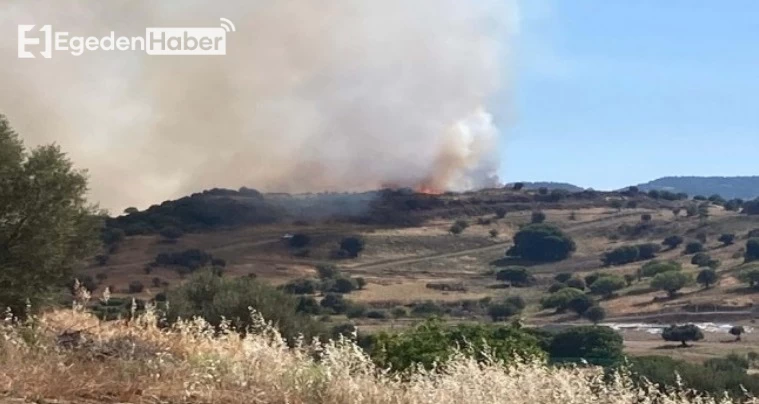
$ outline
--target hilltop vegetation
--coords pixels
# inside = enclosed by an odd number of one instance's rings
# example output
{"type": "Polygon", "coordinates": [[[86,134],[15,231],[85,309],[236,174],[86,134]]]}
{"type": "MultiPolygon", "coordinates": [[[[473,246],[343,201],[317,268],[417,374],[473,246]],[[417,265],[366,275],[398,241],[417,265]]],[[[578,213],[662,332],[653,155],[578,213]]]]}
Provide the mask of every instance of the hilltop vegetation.
{"type": "Polygon", "coordinates": [[[731,177],[706,177],[684,176],[682,177],[666,177],[654,180],[644,184],[640,184],[639,188],[644,191],[657,190],[661,191],[682,192],[692,195],[699,195],[708,196],[717,194],[727,199],[742,199],[746,200],[759,198],[759,176],[731,177]]]}

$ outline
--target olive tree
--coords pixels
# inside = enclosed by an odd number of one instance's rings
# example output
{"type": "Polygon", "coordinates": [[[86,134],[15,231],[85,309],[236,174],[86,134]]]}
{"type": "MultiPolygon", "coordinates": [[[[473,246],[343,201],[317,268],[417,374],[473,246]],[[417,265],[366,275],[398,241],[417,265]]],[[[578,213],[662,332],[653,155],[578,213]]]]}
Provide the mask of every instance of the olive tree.
{"type": "Polygon", "coordinates": [[[40,146],[30,150],[25,149],[21,140],[4,116],[0,115],[0,307],[8,307],[18,315],[24,315],[27,298],[34,308],[39,308],[49,293],[65,285],[70,279],[77,266],[85,257],[94,255],[98,244],[98,234],[102,221],[95,207],[86,202],[87,178],[85,171],[77,170],[57,145],[40,146]]]}

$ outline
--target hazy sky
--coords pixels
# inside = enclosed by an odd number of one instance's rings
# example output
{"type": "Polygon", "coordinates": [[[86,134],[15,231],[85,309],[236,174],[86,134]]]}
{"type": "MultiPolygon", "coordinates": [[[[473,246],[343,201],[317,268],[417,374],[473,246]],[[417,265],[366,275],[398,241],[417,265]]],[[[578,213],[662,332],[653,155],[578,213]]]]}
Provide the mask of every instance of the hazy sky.
{"type": "Polygon", "coordinates": [[[504,127],[501,176],[505,180],[542,180],[565,181],[599,189],[617,188],[667,175],[759,175],[759,6],[755,1],[668,0],[624,1],[531,1],[520,2],[521,32],[517,45],[518,63],[512,107],[498,117],[514,115],[512,127],[504,127]]]}

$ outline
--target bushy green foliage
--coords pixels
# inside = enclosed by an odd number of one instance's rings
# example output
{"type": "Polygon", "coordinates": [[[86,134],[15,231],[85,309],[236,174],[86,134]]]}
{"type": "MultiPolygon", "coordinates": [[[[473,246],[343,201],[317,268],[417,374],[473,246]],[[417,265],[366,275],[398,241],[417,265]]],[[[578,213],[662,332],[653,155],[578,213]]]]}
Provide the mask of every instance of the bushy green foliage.
{"type": "Polygon", "coordinates": [[[514,326],[496,327],[481,325],[461,325],[449,327],[438,321],[430,320],[414,328],[395,334],[383,332],[374,337],[370,352],[374,361],[382,368],[390,368],[395,371],[404,371],[417,364],[429,369],[436,363],[446,362],[458,347],[478,359],[485,360],[487,354],[492,354],[494,358],[510,362],[517,356],[524,358],[542,358],[546,355],[540,348],[538,339],[530,333],[514,326]]]}
{"type": "Polygon", "coordinates": [[[646,260],[650,259],[655,258],[656,254],[662,249],[658,244],[651,243],[642,244],[637,246],[638,250],[638,260],[646,260]]]}
{"type": "Polygon", "coordinates": [[[365,246],[365,242],[362,238],[355,236],[347,237],[342,240],[340,244],[340,250],[346,252],[350,258],[354,258],[358,256],[365,246]]]}
{"type": "Polygon", "coordinates": [[[662,243],[662,244],[670,248],[671,249],[675,249],[684,242],[684,238],[678,235],[673,235],[666,237],[662,243]]]}
{"type": "Polygon", "coordinates": [[[596,326],[581,326],[571,328],[555,335],[550,343],[549,354],[552,361],[559,362],[577,362],[584,360],[591,364],[610,365],[617,363],[623,359],[623,338],[611,328],[596,326]]]}
{"type": "Polygon", "coordinates": [[[759,266],[753,266],[742,270],[739,274],[738,278],[743,282],[748,283],[750,287],[754,288],[759,287],[759,266]]]}
{"type": "Polygon", "coordinates": [[[336,277],[339,275],[339,270],[333,265],[316,265],[315,269],[319,278],[324,279],[328,279],[336,277]]]}
{"type": "Polygon", "coordinates": [[[722,234],[718,239],[718,241],[722,243],[726,246],[734,244],[737,235],[729,233],[725,233],[727,234],[722,234]]]}
{"type": "Polygon", "coordinates": [[[655,276],[661,273],[673,271],[679,271],[683,268],[680,263],[673,261],[651,261],[642,266],[640,273],[641,277],[646,278],[655,276]]]}
{"type": "Polygon", "coordinates": [[[711,260],[711,258],[709,254],[703,252],[699,252],[694,255],[691,260],[691,264],[701,267],[703,267],[708,266],[708,265],[711,260]]]}
{"type": "Polygon", "coordinates": [[[574,288],[565,288],[548,295],[541,299],[541,306],[545,309],[556,309],[557,312],[561,312],[566,311],[569,307],[569,303],[574,299],[586,295],[581,291],[574,288]]]}
{"type": "Polygon", "coordinates": [[[502,207],[499,207],[495,209],[495,213],[496,217],[500,219],[505,217],[508,212],[506,208],[502,207]]]}
{"type": "Polygon", "coordinates": [[[691,278],[689,274],[677,271],[670,271],[657,274],[651,281],[651,287],[661,290],[666,291],[670,297],[674,297],[680,289],[687,285],[691,282],[691,278]]]}
{"type": "Polygon", "coordinates": [[[565,273],[560,273],[553,277],[556,282],[562,283],[565,283],[574,276],[570,273],[564,272],[565,273]]]}
{"type": "Polygon", "coordinates": [[[220,277],[211,271],[204,269],[195,273],[182,285],[168,292],[169,307],[166,319],[173,321],[180,317],[186,319],[199,316],[216,326],[220,324],[223,318],[229,320],[235,329],[243,331],[252,325],[250,308],[258,312],[266,319],[275,323],[284,336],[291,340],[302,333],[307,339],[319,335],[322,331],[318,325],[308,317],[295,312],[299,305],[297,300],[269,285],[250,277],[228,278],[220,277]]]}
{"type": "Polygon", "coordinates": [[[594,306],[595,302],[591,297],[586,294],[582,294],[575,297],[568,301],[566,305],[568,309],[582,316],[589,309],[594,306]]]}
{"type": "Polygon", "coordinates": [[[697,276],[696,281],[703,286],[708,289],[712,285],[716,283],[718,279],[718,275],[716,271],[710,268],[704,268],[699,271],[697,276]]]}
{"type": "Polygon", "coordinates": [[[583,279],[582,279],[574,277],[565,282],[565,284],[569,287],[575,288],[581,291],[585,289],[586,285],[583,279]]]}
{"type": "Polygon", "coordinates": [[[317,291],[319,284],[312,279],[301,278],[299,279],[295,279],[288,282],[280,288],[285,292],[291,294],[313,294],[317,291]]]}
{"type": "Polygon", "coordinates": [[[554,293],[560,290],[569,287],[564,283],[558,282],[554,282],[554,283],[550,285],[548,289],[548,293],[554,293]]]}
{"type": "Polygon", "coordinates": [[[734,397],[744,397],[744,389],[754,395],[759,394],[759,379],[755,376],[746,374],[745,370],[739,365],[725,367],[714,363],[701,365],[664,356],[643,356],[639,357],[630,357],[630,369],[634,378],[639,381],[644,378],[665,388],[675,388],[679,383],[684,387],[718,396],[728,393],[734,397]]]}
{"type": "Polygon", "coordinates": [[[128,292],[133,294],[140,293],[144,290],[144,285],[142,282],[138,281],[131,281],[129,284],[128,288],[128,292]]]}
{"type": "Polygon", "coordinates": [[[702,243],[694,241],[687,244],[686,245],[685,250],[685,254],[693,254],[704,251],[704,247],[702,243]]]}
{"type": "Polygon", "coordinates": [[[501,270],[496,273],[496,279],[500,281],[508,282],[512,286],[521,287],[525,286],[529,286],[534,280],[533,276],[529,273],[527,269],[523,267],[511,266],[512,267],[507,267],[501,270]]]}
{"type": "Polygon", "coordinates": [[[511,256],[520,257],[528,260],[540,262],[550,262],[559,261],[568,258],[576,248],[575,242],[567,235],[559,229],[553,226],[544,224],[533,224],[525,227],[514,236],[514,246],[507,251],[507,255],[511,256]]]}
{"type": "Polygon", "coordinates": [[[175,241],[183,236],[184,232],[179,228],[172,226],[167,226],[160,230],[159,235],[167,240],[171,241],[175,241]]]}
{"type": "Polygon", "coordinates": [[[752,201],[749,201],[745,202],[742,207],[742,213],[750,215],[759,215],[759,198],[756,199],[752,201]]]}
{"type": "Polygon", "coordinates": [[[327,293],[321,301],[320,304],[323,308],[332,310],[336,314],[341,314],[346,312],[350,308],[350,303],[343,298],[345,297],[341,294],[335,293],[327,293]]]}
{"type": "Polygon", "coordinates": [[[586,318],[590,321],[595,325],[604,320],[606,316],[606,311],[601,307],[596,305],[589,308],[583,315],[586,318]]]}
{"type": "Polygon", "coordinates": [[[639,252],[637,246],[622,246],[604,254],[602,260],[605,265],[620,265],[637,261],[639,252]]]}
{"type": "Polygon", "coordinates": [[[673,325],[664,329],[662,332],[662,338],[666,341],[677,342],[681,342],[682,346],[687,346],[687,341],[698,341],[704,338],[702,331],[696,326],[692,324],[685,325],[673,325]]]}
{"type": "Polygon", "coordinates": [[[617,291],[623,289],[626,285],[625,279],[618,275],[604,275],[595,281],[590,287],[590,288],[593,293],[601,295],[606,298],[610,297],[617,291]]]}
{"type": "Polygon", "coordinates": [[[536,224],[543,223],[546,219],[546,214],[540,211],[536,211],[532,213],[531,218],[531,223],[536,224]]]}
{"type": "Polygon", "coordinates": [[[164,253],[159,253],[155,258],[154,265],[161,266],[175,266],[180,273],[189,273],[210,265],[216,267],[224,268],[227,263],[223,260],[215,258],[210,253],[197,249],[189,249],[180,252],[164,253]]]}
{"type": "Polygon", "coordinates": [[[746,262],[750,262],[754,261],[759,260],[759,238],[752,238],[747,241],[746,247],[746,251],[744,257],[746,262]]]}
{"type": "Polygon", "coordinates": [[[53,292],[65,286],[71,278],[77,264],[85,258],[95,254],[98,244],[98,232],[103,222],[97,210],[86,202],[87,178],[85,173],[76,169],[57,145],[40,146],[30,150],[24,149],[23,144],[4,116],[0,114],[0,308],[10,308],[17,316],[25,316],[27,300],[35,310],[41,308],[53,292]]]}

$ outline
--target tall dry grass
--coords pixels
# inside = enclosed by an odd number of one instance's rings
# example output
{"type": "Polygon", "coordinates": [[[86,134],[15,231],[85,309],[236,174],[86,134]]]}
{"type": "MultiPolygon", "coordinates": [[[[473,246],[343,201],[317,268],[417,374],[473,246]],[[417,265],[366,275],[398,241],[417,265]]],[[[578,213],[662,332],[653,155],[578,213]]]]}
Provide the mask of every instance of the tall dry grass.
{"type": "Polygon", "coordinates": [[[255,332],[242,337],[224,329],[218,333],[201,319],[183,321],[169,329],[158,327],[158,319],[152,310],[129,321],[102,322],[88,313],[79,305],[70,310],[58,310],[19,323],[7,316],[0,331],[0,390],[5,396],[103,402],[289,403],[405,403],[411,404],[570,403],[730,403],[734,401],[699,397],[687,392],[660,393],[653,386],[635,387],[627,375],[618,375],[612,383],[603,382],[603,370],[596,368],[558,368],[539,363],[518,363],[507,366],[494,362],[482,364],[461,355],[434,371],[419,370],[402,378],[375,367],[364,351],[347,339],[324,344],[303,342],[295,348],[288,347],[274,328],[258,319],[255,332]]]}

